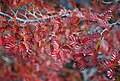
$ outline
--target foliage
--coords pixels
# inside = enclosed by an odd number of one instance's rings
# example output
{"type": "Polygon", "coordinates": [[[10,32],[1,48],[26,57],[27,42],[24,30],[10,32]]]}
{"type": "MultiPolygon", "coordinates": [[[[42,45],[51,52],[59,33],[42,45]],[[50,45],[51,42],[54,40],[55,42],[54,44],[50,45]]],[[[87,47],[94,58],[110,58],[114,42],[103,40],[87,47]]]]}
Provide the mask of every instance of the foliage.
{"type": "Polygon", "coordinates": [[[68,0],[66,4],[70,5],[74,8],[66,9],[62,6],[59,6],[58,3],[63,1],[61,0],[56,3],[55,0],[1,0],[0,9],[0,67],[0,81],[84,81],[88,81],[88,80],[92,81],[96,80],[101,81],[115,81],[113,80],[119,81],[120,79],[120,37],[120,5],[119,0],[112,1],[98,0],[92,0],[94,1],[88,0],[87,3],[89,5],[82,5],[73,0],[68,0]],[[91,69],[93,66],[96,70],[91,69]],[[48,2],[51,1],[51,3],[48,2]]]}

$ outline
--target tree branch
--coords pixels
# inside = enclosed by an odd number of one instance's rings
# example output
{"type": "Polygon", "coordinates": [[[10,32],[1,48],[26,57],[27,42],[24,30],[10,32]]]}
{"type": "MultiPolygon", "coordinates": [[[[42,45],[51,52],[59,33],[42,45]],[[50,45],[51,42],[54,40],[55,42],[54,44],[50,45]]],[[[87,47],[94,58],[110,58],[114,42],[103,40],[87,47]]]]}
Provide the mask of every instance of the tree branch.
{"type": "Polygon", "coordinates": [[[1,12],[0,11],[0,15],[7,17],[9,20],[7,21],[14,19],[9,15],[5,13],[1,12]]]}
{"type": "Polygon", "coordinates": [[[106,4],[111,4],[119,2],[120,0],[114,0],[107,2],[104,1],[101,3],[106,4]]]}

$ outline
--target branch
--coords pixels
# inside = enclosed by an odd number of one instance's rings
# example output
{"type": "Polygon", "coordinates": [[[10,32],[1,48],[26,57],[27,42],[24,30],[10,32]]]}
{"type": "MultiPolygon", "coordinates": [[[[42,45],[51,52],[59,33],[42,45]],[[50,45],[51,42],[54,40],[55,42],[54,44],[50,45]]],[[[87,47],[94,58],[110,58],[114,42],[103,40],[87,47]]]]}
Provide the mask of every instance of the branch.
{"type": "MultiPolygon", "coordinates": [[[[27,19],[27,20],[20,18],[16,17],[16,20],[20,22],[27,23],[34,22],[38,22],[43,19],[39,18],[38,18],[34,20],[27,19]]],[[[9,15],[5,13],[1,12],[0,11],[0,15],[7,17],[9,20],[7,21],[10,21],[14,19],[9,15]]]]}
{"type": "Polygon", "coordinates": [[[109,25],[120,25],[120,22],[115,22],[111,24],[109,25]]]}
{"type": "Polygon", "coordinates": [[[24,23],[29,23],[38,22],[43,19],[40,18],[36,19],[37,20],[33,20],[27,19],[27,20],[16,17],[16,20],[24,23]]]}
{"type": "Polygon", "coordinates": [[[104,4],[113,4],[114,2],[115,1],[112,1],[108,2],[101,2],[104,4]]]}
{"type": "Polygon", "coordinates": [[[13,18],[9,15],[5,13],[1,12],[0,11],[0,15],[7,17],[9,20],[8,21],[12,20],[13,18]]]}
{"type": "Polygon", "coordinates": [[[111,4],[119,2],[120,0],[115,0],[107,2],[104,1],[101,3],[106,4],[111,4]]]}

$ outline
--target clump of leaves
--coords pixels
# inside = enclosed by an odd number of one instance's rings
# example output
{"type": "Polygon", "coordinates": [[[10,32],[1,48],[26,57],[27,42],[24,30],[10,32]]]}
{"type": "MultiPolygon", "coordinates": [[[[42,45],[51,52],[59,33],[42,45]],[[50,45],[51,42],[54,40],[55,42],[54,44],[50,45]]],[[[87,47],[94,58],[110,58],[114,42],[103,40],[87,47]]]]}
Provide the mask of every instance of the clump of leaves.
{"type": "Polygon", "coordinates": [[[0,31],[0,50],[4,51],[0,53],[0,66],[1,64],[0,73],[3,75],[0,75],[0,79],[5,80],[20,80],[34,81],[32,80],[39,81],[47,80],[58,81],[56,80],[64,81],[68,80],[69,81],[81,80],[80,72],[73,70],[76,66],[81,72],[91,67],[97,67],[97,76],[90,75],[90,79],[93,80],[99,79],[101,81],[103,80],[108,81],[113,81],[119,79],[119,73],[120,59],[120,41],[119,37],[120,33],[120,26],[119,18],[120,4],[117,2],[113,2],[113,4],[108,4],[103,0],[101,0],[97,3],[91,2],[92,6],[86,7],[80,6],[80,10],[78,9],[74,0],[67,1],[75,8],[72,10],[68,10],[61,6],[56,10],[55,4],[43,1],[31,0],[12,0],[12,3],[8,0],[2,0],[3,3],[1,7],[0,16],[1,20],[0,31]],[[73,64],[69,69],[65,66],[70,62],[73,60],[73,64]],[[71,77],[70,74],[74,74],[76,75],[71,77]],[[6,7],[8,11],[4,11],[6,7]],[[25,74],[22,73],[25,72],[25,74]],[[104,6],[104,11],[103,9],[104,6]]]}

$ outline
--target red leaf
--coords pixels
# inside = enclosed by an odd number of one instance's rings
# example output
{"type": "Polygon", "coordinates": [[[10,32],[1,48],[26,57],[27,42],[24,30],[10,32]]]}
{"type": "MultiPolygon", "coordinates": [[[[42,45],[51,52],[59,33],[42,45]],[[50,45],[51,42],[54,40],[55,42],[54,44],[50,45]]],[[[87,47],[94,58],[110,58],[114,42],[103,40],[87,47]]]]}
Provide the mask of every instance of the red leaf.
{"type": "Polygon", "coordinates": [[[82,54],[80,53],[78,54],[73,55],[73,59],[75,60],[79,60],[82,59],[82,54]]]}
{"type": "Polygon", "coordinates": [[[85,37],[83,37],[82,40],[83,43],[87,42],[89,40],[85,37]]]}
{"type": "Polygon", "coordinates": [[[71,22],[69,23],[74,24],[79,24],[80,20],[80,18],[76,17],[72,17],[70,18],[71,22]]]}
{"type": "Polygon", "coordinates": [[[96,67],[97,63],[98,53],[95,53],[93,56],[93,60],[92,58],[93,62],[93,63],[96,67]]]}
{"type": "Polygon", "coordinates": [[[69,3],[75,8],[76,8],[76,2],[75,4],[74,0],[68,0],[69,3]]]}
{"type": "Polygon", "coordinates": [[[57,61],[60,57],[59,53],[59,49],[54,49],[52,53],[52,56],[55,61],[57,61]]]}
{"type": "Polygon", "coordinates": [[[81,70],[84,70],[86,67],[86,62],[85,64],[84,60],[80,60],[76,62],[75,63],[76,67],[81,70]]]}
{"type": "Polygon", "coordinates": [[[4,27],[0,27],[0,33],[3,33],[5,29],[4,27]]]}
{"type": "Polygon", "coordinates": [[[3,39],[1,35],[0,37],[0,45],[1,47],[3,43],[3,39]]]}
{"type": "Polygon", "coordinates": [[[66,59],[66,51],[62,50],[59,52],[60,57],[66,59]]]}
{"type": "Polygon", "coordinates": [[[20,43],[20,47],[19,48],[20,52],[25,52],[26,50],[26,46],[22,43],[20,43]]]}
{"type": "Polygon", "coordinates": [[[54,49],[59,49],[59,44],[55,41],[53,41],[52,44],[54,49]]]}

